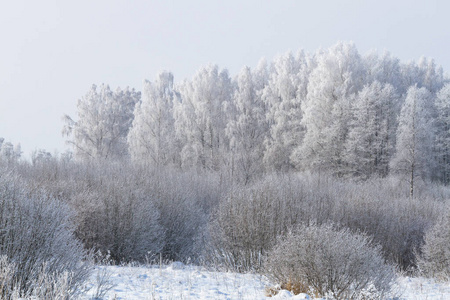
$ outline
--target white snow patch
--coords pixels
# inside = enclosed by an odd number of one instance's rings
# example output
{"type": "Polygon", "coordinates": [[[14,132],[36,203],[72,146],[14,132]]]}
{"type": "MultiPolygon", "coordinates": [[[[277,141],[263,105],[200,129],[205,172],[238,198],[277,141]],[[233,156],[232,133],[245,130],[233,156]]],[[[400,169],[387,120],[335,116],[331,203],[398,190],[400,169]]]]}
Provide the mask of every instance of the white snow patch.
{"type": "MultiPolygon", "coordinates": [[[[131,300],[138,299],[240,299],[256,300],[261,299],[314,299],[305,294],[295,295],[288,291],[282,290],[276,296],[269,298],[264,295],[267,287],[275,287],[264,276],[247,274],[213,272],[197,266],[187,266],[178,262],[160,268],[156,266],[145,267],[99,266],[87,285],[88,290],[81,299],[92,299],[96,292],[99,280],[98,274],[103,274],[103,281],[107,281],[106,286],[113,286],[105,295],[103,299],[127,299],[131,300]]],[[[430,279],[420,278],[400,277],[398,281],[397,297],[392,299],[405,300],[417,300],[421,299],[434,300],[450,299],[450,283],[438,283],[430,279]]]]}

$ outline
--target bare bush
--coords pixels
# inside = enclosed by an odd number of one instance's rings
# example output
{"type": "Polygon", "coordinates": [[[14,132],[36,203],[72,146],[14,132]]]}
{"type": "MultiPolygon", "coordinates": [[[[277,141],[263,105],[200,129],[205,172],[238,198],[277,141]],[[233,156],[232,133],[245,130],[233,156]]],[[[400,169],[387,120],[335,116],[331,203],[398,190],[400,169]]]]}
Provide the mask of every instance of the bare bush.
{"type": "Polygon", "coordinates": [[[11,286],[3,286],[3,292],[7,294],[17,289],[21,293],[31,291],[42,278],[58,278],[64,274],[69,274],[71,279],[67,281],[67,293],[74,294],[90,273],[90,269],[88,257],[81,244],[76,239],[73,233],[74,229],[71,210],[64,204],[43,193],[37,194],[28,194],[24,186],[16,176],[4,172],[0,177],[0,237],[0,253],[7,261],[11,270],[7,272],[10,279],[6,282],[11,286]]]}
{"type": "Polygon", "coordinates": [[[425,237],[425,242],[422,248],[422,254],[418,256],[418,267],[423,275],[435,278],[439,280],[446,281],[450,281],[450,211],[447,209],[446,213],[440,218],[436,225],[426,232],[425,237]]]}
{"type": "Polygon", "coordinates": [[[152,198],[147,195],[138,187],[128,183],[124,178],[114,179],[109,178],[94,189],[73,196],[73,201],[78,204],[78,220],[77,235],[83,242],[85,246],[105,253],[109,252],[113,260],[117,262],[144,261],[148,253],[160,253],[164,243],[164,234],[163,229],[159,224],[159,212],[154,203],[152,198]]]}
{"type": "Polygon", "coordinates": [[[216,184],[214,176],[208,181],[203,178],[197,178],[192,174],[179,174],[172,172],[162,172],[147,177],[144,188],[147,194],[153,198],[160,213],[160,223],[164,232],[164,245],[162,251],[163,259],[187,262],[196,260],[199,252],[196,248],[196,241],[202,229],[206,226],[209,212],[215,205],[219,196],[213,194],[216,184]]]}
{"type": "Polygon", "coordinates": [[[208,235],[209,243],[204,254],[206,262],[218,268],[242,272],[257,271],[261,266],[261,258],[274,244],[278,235],[284,232],[300,221],[301,217],[301,212],[296,204],[297,200],[301,202],[304,195],[299,190],[295,191],[283,182],[277,182],[270,178],[249,188],[237,188],[224,199],[211,219],[208,235]]]}
{"type": "Polygon", "coordinates": [[[383,179],[362,183],[343,181],[324,175],[308,174],[267,176],[259,182],[248,186],[235,188],[227,197],[223,199],[211,219],[207,236],[209,243],[205,255],[205,259],[215,265],[239,271],[257,270],[260,265],[260,255],[271,249],[277,236],[284,233],[295,224],[302,223],[325,224],[331,222],[340,228],[347,228],[354,232],[364,232],[371,236],[377,244],[381,245],[383,254],[386,260],[407,270],[415,266],[414,250],[422,245],[424,232],[428,228],[443,206],[442,197],[436,193],[434,197],[425,197],[412,199],[403,196],[403,189],[394,181],[383,179]]]}
{"type": "Polygon", "coordinates": [[[369,238],[365,235],[353,233],[347,229],[335,230],[331,225],[311,226],[301,226],[281,239],[277,244],[267,255],[264,266],[265,274],[286,289],[290,290],[295,293],[310,293],[322,297],[332,297],[338,299],[357,299],[362,292],[367,296],[367,291],[371,291],[371,298],[382,299],[389,292],[395,278],[395,274],[393,268],[385,264],[380,247],[374,246],[369,238]]]}

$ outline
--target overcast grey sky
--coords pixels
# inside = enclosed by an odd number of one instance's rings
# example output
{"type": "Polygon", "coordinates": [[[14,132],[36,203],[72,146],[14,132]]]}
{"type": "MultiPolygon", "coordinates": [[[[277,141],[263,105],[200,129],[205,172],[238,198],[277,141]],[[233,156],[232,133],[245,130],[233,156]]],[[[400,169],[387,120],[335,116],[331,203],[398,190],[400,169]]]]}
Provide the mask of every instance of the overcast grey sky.
{"type": "Polygon", "coordinates": [[[362,55],[371,49],[387,50],[404,61],[417,59],[421,56],[431,57],[449,73],[450,67],[450,1],[379,0],[375,1],[352,0],[266,1],[251,0],[203,1],[118,1],[112,0],[92,1],[34,1],[4,1],[0,5],[0,136],[14,143],[21,143],[25,155],[38,148],[61,152],[66,148],[61,133],[63,113],[76,117],[76,103],[88,90],[92,84],[108,83],[112,88],[129,86],[140,90],[143,79],[153,79],[159,70],[168,70],[174,73],[176,82],[192,76],[200,66],[215,62],[222,68],[227,68],[233,76],[245,65],[254,67],[262,56],[270,60],[275,56],[290,50],[296,51],[302,48],[312,53],[320,47],[328,47],[339,41],[354,41],[362,55]]]}

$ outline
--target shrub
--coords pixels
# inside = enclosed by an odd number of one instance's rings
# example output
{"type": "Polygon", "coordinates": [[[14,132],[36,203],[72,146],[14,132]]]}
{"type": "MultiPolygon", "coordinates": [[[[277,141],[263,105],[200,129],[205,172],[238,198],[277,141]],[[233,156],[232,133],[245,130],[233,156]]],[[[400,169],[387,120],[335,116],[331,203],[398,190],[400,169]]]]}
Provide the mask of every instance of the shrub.
{"type": "Polygon", "coordinates": [[[94,190],[83,192],[73,196],[73,201],[77,203],[78,217],[77,235],[87,248],[92,248],[103,253],[109,253],[111,259],[118,263],[136,261],[144,262],[148,255],[159,253],[163,246],[163,230],[159,223],[159,211],[155,206],[152,199],[136,186],[131,185],[122,178],[104,180],[103,184],[98,184],[94,190]]]}
{"type": "Polygon", "coordinates": [[[302,193],[289,194],[293,190],[281,182],[272,181],[269,179],[249,188],[245,187],[237,188],[228,195],[220,204],[217,210],[212,216],[208,233],[209,241],[208,246],[204,254],[207,263],[219,269],[230,270],[241,272],[257,271],[261,268],[262,258],[266,251],[270,250],[276,241],[277,236],[300,221],[301,215],[296,203],[303,200],[302,193]]]}
{"type": "Polygon", "coordinates": [[[1,265],[6,267],[3,271],[8,273],[7,279],[2,287],[3,298],[9,298],[10,292],[15,290],[21,293],[27,293],[34,289],[44,277],[47,283],[52,278],[57,279],[65,274],[68,294],[74,294],[90,273],[90,269],[87,254],[83,249],[81,243],[77,241],[73,233],[72,212],[68,207],[56,199],[42,193],[28,193],[18,178],[7,173],[0,174],[0,233],[0,254],[2,258],[1,265]]]}
{"type": "Polygon", "coordinates": [[[398,184],[390,180],[374,180],[364,183],[341,181],[328,176],[301,173],[297,175],[287,175],[267,176],[260,181],[247,186],[237,187],[223,199],[210,220],[208,232],[205,237],[209,242],[204,255],[206,262],[222,268],[243,272],[257,270],[260,266],[260,257],[274,245],[277,235],[285,232],[295,224],[315,222],[317,224],[335,223],[354,232],[364,232],[373,238],[374,242],[381,246],[384,258],[389,262],[407,270],[415,266],[414,250],[422,245],[424,232],[429,227],[431,222],[442,208],[442,200],[445,194],[437,195],[413,199],[403,197],[398,184]]]}
{"type": "Polygon", "coordinates": [[[161,172],[146,182],[145,187],[145,193],[153,198],[160,213],[160,223],[164,233],[164,245],[161,252],[164,259],[185,262],[197,260],[199,250],[195,248],[195,241],[199,234],[200,230],[204,227],[208,220],[207,215],[209,210],[208,206],[213,204],[207,202],[215,202],[213,197],[205,197],[209,193],[201,190],[201,183],[197,179],[170,172],[161,172]]]}
{"type": "Polygon", "coordinates": [[[264,265],[265,274],[286,289],[296,293],[310,293],[322,297],[331,297],[339,299],[356,299],[362,294],[367,295],[369,290],[373,298],[382,298],[389,292],[395,278],[395,274],[393,268],[385,264],[379,247],[373,245],[368,237],[362,234],[353,233],[346,229],[336,230],[331,225],[311,226],[301,226],[281,239],[276,246],[267,254],[264,265]]]}
{"type": "Polygon", "coordinates": [[[450,280],[450,212],[447,208],[447,213],[443,215],[435,225],[435,226],[426,232],[425,237],[425,242],[422,248],[422,253],[418,258],[418,267],[423,275],[436,278],[436,279],[446,281],[450,280]]]}

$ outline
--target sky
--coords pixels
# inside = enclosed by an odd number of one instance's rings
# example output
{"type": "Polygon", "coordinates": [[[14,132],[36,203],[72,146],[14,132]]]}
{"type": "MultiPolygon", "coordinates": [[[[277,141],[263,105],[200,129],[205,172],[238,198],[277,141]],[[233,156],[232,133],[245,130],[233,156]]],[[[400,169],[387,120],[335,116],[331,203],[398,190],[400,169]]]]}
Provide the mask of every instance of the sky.
{"type": "Polygon", "coordinates": [[[172,71],[176,82],[193,76],[200,67],[212,62],[228,70],[233,77],[244,66],[255,67],[262,56],[269,60],[283,53],[303,49],[312,53],[321,47],[326,49],[339,41],[353,41],[362,55],[375,48],[380,54],[386,49],[402,61],[417,60],[422,56],[432,58],[449,73],[450,67],[450,1],[373,0],[280,0],[274,1],[240,0],[118,1],[114,0],[66,1],[55,0],[25,1],[20,0],[10,1],[2,0],[0,4],[0,136],[15,144],[20,143],[25,156],[38,149],[61,153],[68,149],[61,131],[63,126],[62,115],[67,114],[76,119],[76,101],[86,94],[92,84],[109,84],[112,88],[129,86],[141,91],[143,79],[152,80],[160,70],[172,71]]]}

